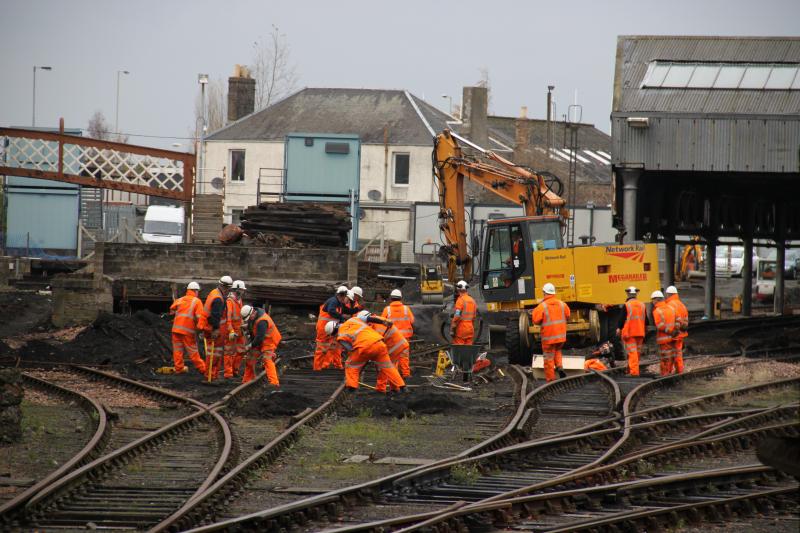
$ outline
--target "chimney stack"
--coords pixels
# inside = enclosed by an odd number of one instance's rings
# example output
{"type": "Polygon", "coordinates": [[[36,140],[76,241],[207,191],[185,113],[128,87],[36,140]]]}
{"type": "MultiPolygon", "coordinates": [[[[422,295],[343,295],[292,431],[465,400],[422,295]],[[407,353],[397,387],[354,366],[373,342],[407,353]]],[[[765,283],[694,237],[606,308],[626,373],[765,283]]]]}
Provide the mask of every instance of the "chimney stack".
{"type": "Polygon", "coordinates": [[[525,119],[528,117],[528,107],[526,106],[521,106],[520,113],[520,117],[518,118],[525,119]]]}
{"type": "Polygon", "coordinates": [[[487,87],[474,86],[463,88],[462,105],[462,115],[461,119],[463,123],[464,132],[469,139],[474,143],[483,148],[488,149],[488,91],[487,87]]]}
{"type": "Polygon", "coordinates": [[[251,78],[249,70],[246,66],[235,64],[233,76],[228,78],[228,123],[234,122],[247,115],[253,113],[255,105],[255,80],[251,78]]]}

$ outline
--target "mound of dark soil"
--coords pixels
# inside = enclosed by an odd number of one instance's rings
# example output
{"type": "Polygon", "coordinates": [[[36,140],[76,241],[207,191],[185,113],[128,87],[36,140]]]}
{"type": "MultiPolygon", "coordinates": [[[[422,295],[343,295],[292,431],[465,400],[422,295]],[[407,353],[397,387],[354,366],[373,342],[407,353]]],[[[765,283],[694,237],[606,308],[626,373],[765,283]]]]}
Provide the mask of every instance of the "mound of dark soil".
{"type": "Polygon", "coordinates": [[[52,312],[52,301],[50,297],[33,292],[21,291],[0,291],[0,316],[4,317],[0,322],[0,338],[40,331],[44,331],[50,327],[50,320],[52,312]]]}
{"type": "Polygon", "coordinates": [[[455,411],[462,409],[462,404],[448,395],[444,394],[427,392],[385,395],[372,392],[370,393],[358,392],[347,402],[340,412],[344,416],[363,416],[363,413],[368,412],[375,416],[401,418],[421,414],[436,414],[455,411]]]}
{"type": "Polygon", "coordinates": [[[237,409],[237,413],[247,417],[258,418],[271,418],[293,416],[301,412],[307,408],[313,408],[317,406],[318,402],[311,398],[290,391],[286,391],[278,389],[266,389],[261,396],[252,399],[241,406],[237,409]]]}

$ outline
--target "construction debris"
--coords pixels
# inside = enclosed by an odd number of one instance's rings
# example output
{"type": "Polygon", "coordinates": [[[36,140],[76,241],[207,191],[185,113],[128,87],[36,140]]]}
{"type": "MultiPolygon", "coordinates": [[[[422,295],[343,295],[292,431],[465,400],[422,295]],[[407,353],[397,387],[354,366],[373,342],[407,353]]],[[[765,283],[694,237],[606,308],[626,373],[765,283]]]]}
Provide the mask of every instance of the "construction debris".
{"type": "Polygon", "coordinates": [[[257,206],[248,207],[243,213],[241,227],[244,233],[256,242],[262,242],[272,245],[271,240],[277,237],[284,243],[289,239],[297,243],[326,247],[346,247],[348,240],[348,233],[351,228],[350,215],[343,205],[309,202],[276,203],[264,202],[257,206]]]}

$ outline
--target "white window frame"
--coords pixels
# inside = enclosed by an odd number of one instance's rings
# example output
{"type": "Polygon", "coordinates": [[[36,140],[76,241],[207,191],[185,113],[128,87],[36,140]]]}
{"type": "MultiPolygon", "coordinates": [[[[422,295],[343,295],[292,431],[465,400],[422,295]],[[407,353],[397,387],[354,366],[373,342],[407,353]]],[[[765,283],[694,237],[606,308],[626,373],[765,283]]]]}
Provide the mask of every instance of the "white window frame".
{"type": "Polygon", "coordinates": [[[232,206],[231,205],[230,210],[231,223],[234,224],[241,222],[241,218],[239,221],[236,221],[234,215],[234,211],[240,211],[242,215],[246,209],[243,207],[236,206],[232,206]]]}
{"type": "Polygon", "coordinates": [[[241,184],[245,183],[246,179],[247,161],[246,148],[229,148],[228,160],[230,171],[229,182],[236,184],[241,184]],[[241,181],[238,179],[234,179],[233,158],[233,152],[239,152],[241,151],[244,155],[244,167],[241,181]]]}
{"type": "Polygon", "coordinates": [[[409,188],[411,181],[411,153],[409,152],[398,151],[392,153],[392,186],[399,188],[409,188]],[[404,155],[408,156],[408,183],[398,183],[394,180],[396,180],[397,155],[404,155]]]}

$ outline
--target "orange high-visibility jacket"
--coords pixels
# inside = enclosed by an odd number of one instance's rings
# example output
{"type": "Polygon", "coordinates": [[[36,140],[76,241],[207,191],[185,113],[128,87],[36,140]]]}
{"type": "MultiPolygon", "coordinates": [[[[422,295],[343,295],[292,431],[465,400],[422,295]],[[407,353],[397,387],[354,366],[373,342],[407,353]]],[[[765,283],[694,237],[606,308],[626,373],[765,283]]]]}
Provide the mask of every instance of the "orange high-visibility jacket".
{"type": "Polygon", "coordinates": [[[338,330],[337,337],[337,341],[349,352],[353,352],[367,349],[374,344],[383,340],[383,336],[372,328],[363,320],[353,317],[341,324],[338,330]]]}
{"type": "Polygon", "coordinates": [[[541,324],[541,341],[543,345],[566,342],[567,324],[567,320],[570,316],[570,310],[568,306],[554,295],[545,295],[544,300],[532,311],[532,321],[536,324],[541,324]]]}
{"type": "Polygon", "coordinates": [[[400,331],[406,339],[413,337],[413,328],[414,318],[413,314],[408,306],[404,305],[401,301],[395,300],[385,307],[381,315],[381,317],[391,321],[400,331]]]}
{"type": "Polygon", "coordinates": [[[409,347],[409,343],[396,326],[393,325],[387,328],[383,324],[371,323],[370,325],[374,330],[383,335],[383,339],[387,347],[390,357],[402,350],[409,347]]]}
{"type": "Polygon", "coordinates": [[[646,329],[646,307],[644,303],[632,297],[625,302],[626,314],[626,320],[621,332],[623,338],[645,337],[646,329]]]}
{"type": "Polygon", "coordinates": [[[653,313],[653,317],[657,332],[656,340],[657,344],[666,344],[672,341],[675,328],[675,313],[672,307],[668,305],[665,301],[655,302],[653,313]]]}
{"type": "Polygon", "coordinates": [[[227,308],[227,321],[230,325],[231,329],[238,334],[241,334],[242,320],[241,313],[242,301],[232,293],[228,297],[226,302],[227,308]]]}
{"type": "Polygon", "coordinates": [[[675,314],[676,327],[680,330],[677,338],[684,338],[688,336],[688,326],[689,322],[688,317],[688,311],[686,307],[677,295],[671,295],[665,299],[667,305],[671,307],[675,314]]]}
{"type": "Polygon", "coordinates": [[[457,327],[460,322],[471,322],[475,319],[477,312],[477,305],[474,299],[466,293],[459,295],[454,308],[453,322],[457,327]]]}
{"type": "Polygon", "coordinates": [[[599,359],[595,358],[585,360],[584,367],[585,371],[592,370],[599,371],[603,371],[608,369],[606,365],[602,363],[599,359]]]}
{"type": "Polygon", "coordinates": [[[263,351],[268,351],[275,350],[280,342],[282,337],[277,327],[274,322],[268,314],[261,309],[259,315],[251,324],[251,335],[255,341],[259,323],[266,322],[266,332],[259,348],[263,351]]]}
{"type": "MultiPolygon", "coordinates": [[[[227,317],[225,300],[218,288],[214,288],[208,295],[205,302],[204,308],[206,319],[207,321],[212,315],[212,306],[215,300],[220,300],[222,306],[220,319],[218,327],[223,334],[227,332],[227,317]]],[[[207,329],[213,329],[214,325],[209,321],[207,329]]]]}
{"type": "Polygon", "coordinates": [[[176,312],[172,328],[172,333],[190,335],[194,335],[197,330],[201,328],[204,317],[204,310],[201,302],[197,295],[197,291],[191,290],[187,290],[184,296],[174,301],[169,310],[176,312]]]}

